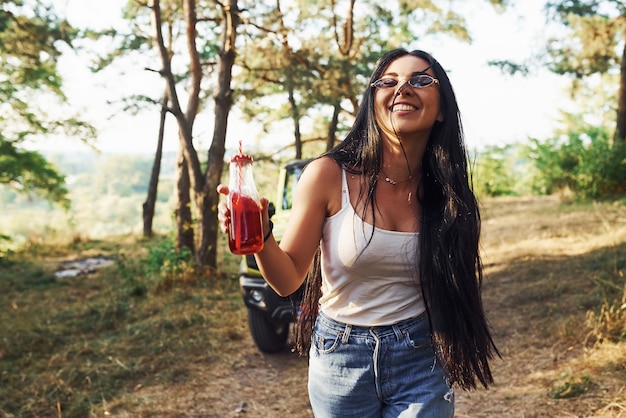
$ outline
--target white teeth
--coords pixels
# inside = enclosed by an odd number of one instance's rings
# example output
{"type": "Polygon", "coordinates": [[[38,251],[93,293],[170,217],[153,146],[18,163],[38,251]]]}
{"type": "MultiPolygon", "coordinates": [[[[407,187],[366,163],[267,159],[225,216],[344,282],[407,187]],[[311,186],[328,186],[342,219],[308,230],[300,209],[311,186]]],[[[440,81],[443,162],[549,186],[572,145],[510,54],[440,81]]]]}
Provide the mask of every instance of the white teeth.
{"type": "Polygon", "coordinates": [[[412,111],[417,109],[413,106],[405,104],[397,104],[399,105],[394,105],[392,110],[395,111],[412,111]]]}

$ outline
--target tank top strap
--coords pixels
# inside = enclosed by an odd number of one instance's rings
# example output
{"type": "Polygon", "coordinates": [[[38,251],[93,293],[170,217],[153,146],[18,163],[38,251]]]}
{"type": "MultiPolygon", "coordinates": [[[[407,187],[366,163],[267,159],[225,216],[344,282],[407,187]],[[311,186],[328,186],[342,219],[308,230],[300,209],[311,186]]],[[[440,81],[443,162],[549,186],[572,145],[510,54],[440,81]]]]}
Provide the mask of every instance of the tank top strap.
{"type": "Polygon", "coordinates": [[[342,166],[342,198],[341,196],[342,202],[342,209],[348,206],[350,202],[349,197],[349,191],[347,183],[347,176],[345,167],[342,166]]]}

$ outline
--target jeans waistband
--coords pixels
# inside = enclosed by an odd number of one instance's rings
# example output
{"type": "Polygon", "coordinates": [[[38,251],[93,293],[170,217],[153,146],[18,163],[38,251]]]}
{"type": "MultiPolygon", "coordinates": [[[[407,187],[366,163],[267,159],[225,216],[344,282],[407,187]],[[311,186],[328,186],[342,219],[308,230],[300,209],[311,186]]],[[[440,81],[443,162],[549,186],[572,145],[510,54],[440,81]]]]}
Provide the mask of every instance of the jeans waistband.
{"type": "Polygon", "coordinates": [[[367,326],[358,326],[340,322],[331,318],[320,311],[317,320],[324,326],[343,334],[344,338],[348,338],[350,335],[355,336],[363,335],[368,336],[373,333],[382,338],[387,336],[394,335],[398,338],[408,329],[419,324],[426,322],[424,325],[429,326],[427,313],[425,312],[415,317],[404,320],[391,325],[365,327],[367,326]]]}

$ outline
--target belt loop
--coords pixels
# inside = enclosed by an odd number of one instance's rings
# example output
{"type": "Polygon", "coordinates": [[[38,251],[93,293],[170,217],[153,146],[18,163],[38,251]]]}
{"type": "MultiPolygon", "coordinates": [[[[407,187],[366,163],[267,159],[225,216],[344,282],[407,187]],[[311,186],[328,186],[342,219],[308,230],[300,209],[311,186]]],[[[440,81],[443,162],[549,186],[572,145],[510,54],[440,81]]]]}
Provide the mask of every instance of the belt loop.
{"type": "Polygon", "coordinates": [[[397,342],[401,342],[403,339],[403,333],[400,329],[397,324],[395,325],[393,325],[392,328],[396,337],[397,341],[397,342]]]}
{"type": "Polygon", "coordinates": [[[344,332],[343,331],[342,342],[343,344],[347,344],[351,333],[351,328],[353,327],[349,324],[346,324],[344,332]]]}

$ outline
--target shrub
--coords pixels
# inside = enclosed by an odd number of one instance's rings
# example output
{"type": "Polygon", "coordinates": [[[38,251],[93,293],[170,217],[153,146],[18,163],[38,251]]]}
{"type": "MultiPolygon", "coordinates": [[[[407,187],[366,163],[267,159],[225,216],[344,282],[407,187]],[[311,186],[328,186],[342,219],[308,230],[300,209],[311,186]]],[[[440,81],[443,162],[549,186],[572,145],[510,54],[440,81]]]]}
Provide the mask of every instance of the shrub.
{"type": "Polygon", "coordinates": [[[524,159],[524,155],[520,151],[525,148],[517,144],[509,144],[502,146],[489,146],[476,155],[472,179],[474,190],[479,196],[487,196],[491,197],[504,196],[516,196],[531,194],[530,182],[532,175],[530,161],[524,159]]]}
{"type": "Polygon", "coordinates": [[[156,244],[148,247],[148,255],[145,261],[146,269],[146,273],[150,275],[159,276],[165,279],[172,278],[180,275],[190,268],[192,264],[192,257],[190,252],[186,247],[178,251],[174,242],[170,239],[166,239],[156,244]]]}
{"type": "Polygon", "coordinates": [[[533,185],[534,192],[542,194],[550,194],[569,188],[578,198],[600,198],[624,192],[626,183],[626,143],[614,143],[605,128],[586,125],[556,137],[550,138],[542,142],[536,139],[531,139],[531,143],[527,149],[527,158],[533,162],[536,169],[533,185]]]}

